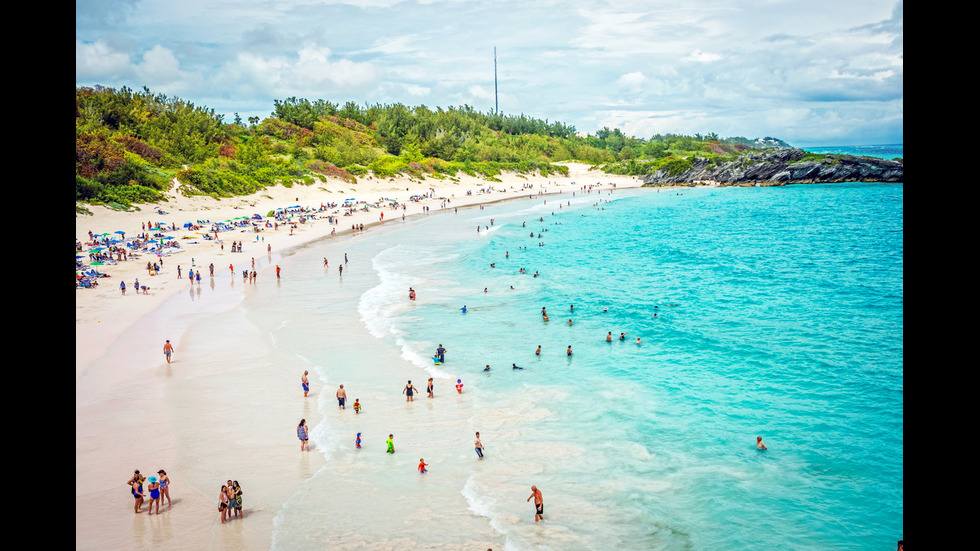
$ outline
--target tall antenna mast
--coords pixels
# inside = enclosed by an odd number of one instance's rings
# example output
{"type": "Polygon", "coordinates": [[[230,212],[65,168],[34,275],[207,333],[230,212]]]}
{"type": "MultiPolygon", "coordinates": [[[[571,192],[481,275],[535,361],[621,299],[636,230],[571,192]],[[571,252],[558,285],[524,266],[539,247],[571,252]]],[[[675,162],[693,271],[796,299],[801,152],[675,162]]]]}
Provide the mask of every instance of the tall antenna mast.
{"type": "Polygon", "coordinates": [[[494,67],[495,89],[495,114],[499,114],[499,107],[497,85],[497,64],[496,51],[496,47],[494,47],[494,67]]]}

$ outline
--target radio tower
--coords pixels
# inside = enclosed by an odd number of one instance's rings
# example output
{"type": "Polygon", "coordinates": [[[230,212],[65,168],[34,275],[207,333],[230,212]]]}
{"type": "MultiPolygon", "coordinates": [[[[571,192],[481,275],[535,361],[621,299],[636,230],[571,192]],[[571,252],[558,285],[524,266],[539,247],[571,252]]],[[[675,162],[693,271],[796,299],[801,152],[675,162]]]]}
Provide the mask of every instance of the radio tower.
{"type": "Polygon", "coordinates": [[[497,66],[496,51],[496,47],[494,47],[494,68],[495,90],[495,114],[499,114],[499,107],[497,91],[497,66]]]}

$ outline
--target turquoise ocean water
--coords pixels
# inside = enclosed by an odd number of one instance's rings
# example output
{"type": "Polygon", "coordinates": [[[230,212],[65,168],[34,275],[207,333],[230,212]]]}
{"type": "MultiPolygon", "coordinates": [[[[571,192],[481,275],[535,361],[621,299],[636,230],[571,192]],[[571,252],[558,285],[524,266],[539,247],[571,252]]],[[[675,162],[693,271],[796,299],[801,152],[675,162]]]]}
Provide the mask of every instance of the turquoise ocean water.
{"type": "MultiPolygon", "coordinates": [[[[757,188],[646,189],[581,192],[580,182],[561,195],[537,196],[468,209],[433,211],[430,215],[301,248],[281,259],[285,277],[272,292],[249,295],[236,311],[268,336],[267,357],[293,386],[305,365],[317,374],[319,423],[313,427],[314,450],[327,460],[276,514],[273,548],[472,548],[475,541],[497,549],[889,549],[903,536],[903,184],[854,183],[757,188]],[[341,383],[365,404],[364,413],[338,412],[332,389],[341,383]],[[437,398],[407,404],[400,392],[408,379],[423,390],[433,376],[437,398]],[[533,483],[545,493],[545,522],[535,526],[527,498],[533,483]],[[480,431],[488,456],[478,463],[472,447],[473,431],[480,431]],[[447,349],[445,365],[434,366],[430,357],[439,343],[447,349]],[[399,453],[385,455],[382,441],[393,431],[399,453]],[[431,471],[420,478],[413,469],[424,456],[431,471]],[[364,449],[352,449],[355,433],[363,431],[364,449]],[[336,273],[345,253],[351,257],[342,277],[336,273]],[[463,395],[451,389],[458,377],[465,383],[463,395]],[[418,301],[407,300],[409,286],[418,292],[418,301]],[[760,434],[770,449],[755,449],[760,434]]],[[[194,330],[219,332],[227,325],[219,315],[194,330]]],[[[283,425],[287,438],[299,417],[311,417],[308,403],[283,425]]]]}

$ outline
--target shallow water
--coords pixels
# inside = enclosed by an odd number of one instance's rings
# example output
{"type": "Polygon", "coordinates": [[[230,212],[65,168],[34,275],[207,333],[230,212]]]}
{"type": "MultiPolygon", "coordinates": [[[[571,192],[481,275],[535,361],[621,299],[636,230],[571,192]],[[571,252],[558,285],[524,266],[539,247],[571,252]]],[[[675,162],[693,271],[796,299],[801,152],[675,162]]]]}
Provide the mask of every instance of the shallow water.
{"type": "Polygon", "coordinates": [[[204,319],[193,330],[201,341],[232,333],[248,337],[245,347],[228,339],[218,360],[236,395],[249,397],[247,424],[257,442],[247,449],[260,489],[286,475],[281,507],[274,511],[273,549],[359,548],[631,549],[884,548],[903,536],[903,190],[902,184],[838,184],[765,188],[597,191],[518,200],[455,212],[451,208],[392,227],[313,244],[282,257],[283,280],[265,279],[236,309],[204,319]],[[313,420],[313,463],[299,453],[294,427],[301,417],[313,420]],[[365,405],[362,414],[338,409],[334,394],[340,383],[365,405]],[[544,493],[546,522],[535,525],[528,498],[533,483],[544,493]],[[298,378],[308,368],[315,383],[309,399],[303,401],[298,378]],[[421,390],[412,404],[400,393],[409,378],[421,390]],[[487,458],[478,462],[471,442],[479,430],[487,458]],[[429,358],[440,343],[447,349],[445,365],[435,366],[429,358]],[[384,454],[384,439],[394,433],[396,454],[384,454]],[[434,377],[436,399],[424,397],[427,378],[434,377]],[[755,436],[762,435],[770,450],[756,451],[755,436]],[[420,456],[429,464],[429,474],[416,474],[420,456]],[[353,449],[356,432],[362,432],[363,449],[353,449]],[[451,388],[458,377],[465,385],[461,395],[451,388]],[[345,252],[351,260],[339,276],[345,252]],[[408,301],[410,285],[419,297],[408,301]]]}

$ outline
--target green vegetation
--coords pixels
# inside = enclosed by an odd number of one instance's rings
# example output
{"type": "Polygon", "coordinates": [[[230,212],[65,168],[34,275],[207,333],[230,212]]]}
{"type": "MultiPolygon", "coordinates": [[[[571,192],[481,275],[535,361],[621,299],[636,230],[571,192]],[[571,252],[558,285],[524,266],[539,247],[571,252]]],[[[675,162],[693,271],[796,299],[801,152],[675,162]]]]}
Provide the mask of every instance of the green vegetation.
{"type": "MultiPolygon", "coordinates": [[[[460,172],[495,182],[504,171],[540,175],[568,174],[568,167],[559,163],[569,161],[585,162],[604,172],[642,176],[665,167],[673,174],[690,168],[693,157],[719,163],[760,144],[743,138],[718,139],[717,135],[656,135],[648,140],[627,136],[619,129],[604,128],[593,135],[579,136],[573,126],[528,117],[479,112],[468,106],[430,109],[425,106],[410,107],[402,104],[364,105],[292,98],[276,100],[270,118],[250,117],[247,124],[236,113],[232,124],[223,123],[223,116],[180,99],[141,90],[76,87],[76,203],[103,204],[125,209],[136,203],[165,201],[165,193],[176,182],[181,193],[210,195],[216,198],[250,194],[271,185],[307,185],[331,176],[356,185],[358,177],[393,177],[401,174],[417,179],[455,179],[460,172]]],[[[783,143],[766,137],[769,146],[783,143]]]]}

